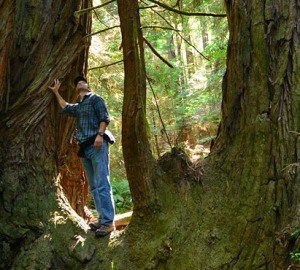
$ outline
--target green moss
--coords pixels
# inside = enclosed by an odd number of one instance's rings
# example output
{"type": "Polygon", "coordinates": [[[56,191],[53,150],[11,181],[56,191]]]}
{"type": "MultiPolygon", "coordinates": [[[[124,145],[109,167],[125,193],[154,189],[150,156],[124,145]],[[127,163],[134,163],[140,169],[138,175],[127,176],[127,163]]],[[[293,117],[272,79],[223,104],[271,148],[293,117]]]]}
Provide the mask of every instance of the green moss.
{"type": "Polygon", "coordinates": [[[52,252],[51,237],[50,235],[43,235],[40,237],[35,241],[34,241],[32,245],[25,250],[24,248],[21,249],[21,253],[14,262],[12,268],[10,269],[51,269],[52,252]]]}

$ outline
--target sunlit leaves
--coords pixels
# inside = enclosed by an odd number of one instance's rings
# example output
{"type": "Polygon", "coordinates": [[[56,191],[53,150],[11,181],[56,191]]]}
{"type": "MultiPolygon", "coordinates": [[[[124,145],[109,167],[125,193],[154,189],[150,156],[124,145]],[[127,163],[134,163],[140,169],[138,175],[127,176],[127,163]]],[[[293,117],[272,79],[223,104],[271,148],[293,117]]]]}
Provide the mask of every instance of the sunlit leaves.
{"type": "MultiPolygon", "coordinates": [[[[141,9],[140,14],[142,26],[158,26],[172,28],[180,30],[179,32],[154,27],[142,29],[144,36],[161,56],[169,61],[175,68],[170,68],[164,63],[145,45],[146,70],[156,95],[166,129],[171,138],[173,144],[180,143],[180,135],[184,129],[192,134],[194,127],[216,125],[220,121],[221,83],[225,70],[228,30],[226,18],[196,17],[184,17],[165,10],[161,7],[153,9],[141,9]],[[198,52],[203,53],[210,61],[204,59],[198,52]],[[185,42],[182,37],[195,47],[194,48],[185,42]]],[[[117,144],[111,148],[111,165],[112,177],[119,181],[126,178],[122,161],[121,136],[121,126],[123,99],[123,79],[124,75],[123,64],[119,64],[101,69],[96,69],[89,72],[89,80],[94,91],[103,96],[107,104],[112,121],[109,127],[117,137],[117,144]]],[[[89,58],[89,67],[95,67],[115,62],[123,59],[121,44],[121,34],[119,28],[115,28],[92,37],[92,45],[89,58]]],[[[153,96],[150,89],[147,94],[147,116],[152,134],[152,144],[158,143],[157,147],[163,152],[169,149],[168,143],[164,134],[153,96]]],[[[115,2],[93,13],[93,33],[120,24],[116,4],[115,2]]],[[[225,8],[220,0],[186,0],[179,1],[180,5],[175,8],[191,12],[202,12],[225,13],[225,8]]],[[[212,138],[214,133],[204,138],[199,137],[198,142],[203,143],[212,138]]],[[[178,0],[167,0],[163,3],[173,7],[178,0]]],[[[153,5],[146,1],[139,1],[140,6],[153,5]]],[[[94,5],[100,4],[100,1],[94,1],[94,5]]],[[[115,203],[121,203],[119,196],[115,203]]]]}

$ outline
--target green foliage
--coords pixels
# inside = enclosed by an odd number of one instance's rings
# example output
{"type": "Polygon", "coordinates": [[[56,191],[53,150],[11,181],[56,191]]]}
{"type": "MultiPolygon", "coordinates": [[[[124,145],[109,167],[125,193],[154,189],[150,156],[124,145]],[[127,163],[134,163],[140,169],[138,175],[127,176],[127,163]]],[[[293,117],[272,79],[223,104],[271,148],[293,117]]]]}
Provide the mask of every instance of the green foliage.
{"type": "MultiPolygon", "coordinates": [[[[297,252],[293,253],[295,252],[290,252],[290,256],[291,260],[292,260],[296,262],[300,262],[300,252],[297,252]]],[[[291,232],[291,236],[296,236],[300,231],[300,229],[295,230],[292,234],[291,232]]]]}
{"type": "Polygon", "coordinates": [[[211,141],[211,140],[216,138],[216,136],[211,136],[209,137],[203,138],[199,140],[199,144],[200,142],[201,144],[206,142],[211,141]]]}
{"type": "Polygon", "coordinates": [[[300,231],[300,229],[298,229],[292,233],[291,232],[291,236],[293,236],[297,235],[300,231]]]}
{"type": "MultiPolygon", "coordinates": [[[[173,145],[182,145],[186,148],[190,146],[185,142],[189,138],[196,143],[204,143],[213,136],[220,119],[221,89],[221,83],[225,70],[228,30],[226,18],[198,17],[192,17],[182,16],[168,11],[156,13],[162,8],[153,9],[140,9],[140,14],[142,27],[147,26],[153,26],[172,27],[180,30],[179,32],[158,28],[143,28],[143,35],[152,45],[160,55],[174,66],[174,69],[169,67],[154,55],[147,45],[145,45],[145,57],[147,76],[150,78],[167,132],[173,145]],[[203,53],[210,61],[204,59],[199,53],[203,53]],[[209,131],[202,133],[198,131],[204,128],[209,131]],[[183,38],[196,48],[192,48],[183,38]]],[[[121,144],[121,129],[123,98],[123,80],[124,74],[123,63],[89,71],[89,81],[93,90],[104,98],[111,116],[111,121],[109,128],[117,138],[116,144],[111,147],[111,179],[117,179],[111,182],[115,187],[115,192],[123,198],[126,203],[130,202],[126,196],[122,196],[119,185],[125,181],[126,177],[121,144]]],[[[89,57],[89,67],[103,66],[123,59],[121,47],[121,32],[119,28],[115,28],[92,37],[92,44],[89,57]]],[[[171,149],[167,142],[158,113],[153,95],[148,84],[147,103],[147,118],[152,135],[151,142],[154,154],[158,156],[171,149]]],[[[93,11],[93,33],[120,24],[116,3],[112,3],[99,10],[93,11]]],[[[188,0],[181,1],[176,8],[191,12],[204,12],[225,13],[225,8],[216,0],[188,0]]],[[[125,204],[118,196],[116,203],[117,210],[125,204]]],[[[168,0],[164,2],[170,6],[174,6],[177,1],[173,0],[168,0]]],[[[93,5],[99,5],[100,1],[95,0],[93,5]]],[[[141,7],[146,3],[140,2],[141,7]]]]}
{"type": "MultiPolygon", "coordinates": [[[[205,55],[210,61],[205,60],[198,52],[184,41],[174,32],[158,29],[145,29],[144,34],[160,54],[172,64],[175,68],[171,69],[162,62],[146,47],[145,53],[147,74],[152,80],[151,82],[157,97],[163,120],[166,125],[167,131],[173,143],[177,145],[182,141],[181,134],[183,130],[187,129],[191,131],[194,127],[218,123],[220,119],[221,89],[221,84],[222,78],[225,72],[226,61],[225,61],[227,46],[228,32],[226,19],[220,19],[204,17],[183,17],[167,12],[163,16],[174,28],[181,29],[180,35],[187,39],[205,55]],[[203,35],[210,35],[210,39],[204,44],[203,35]],[[175,58],[170,58],[170,51],[172,56],[175,58]]],[[[189,11],[225,13],[224,8],[220,5],[219,1],[202,1],[201,5],[195,1],[184,1],[182,9],[189,11]],[[192,6],[194,10],[190,10],[192,6]]],[[[151,111],[149,121],[152,131],[157,135],[161,136],[161,125],[151,92],[148,96],[148,111],[151,111]],[[155,118],[157,123],[153,122],[155,118]]],[[[156,25],[171,26],[154,13],[149,23],[146,16],[142,16],[143,20],[142,25],[156,25]]],[[[166,148],[166,142],[160,147],[166,148]]],[[[176,4],[169,0],[169,5],[176,4]]],[[[147,15],[147,10],[142,12],[147,15]]],[[[159,141],[165,141],[162,137],[159,141]]]]}
{"type": "Polygon", "coordinates": [[[300,262],[300,253],[295,253],[291,252],[290,255],[291,259],[295,261],[296,262],[300,262]]]}
{"type": "MultiPolygon", "coordinates": [[[[115,210],[116,214],[121,214],[130,211],[132,211],[133,207],[133,205],[129,187],[128,182],[126,179],[119,181],[118,181],[114,178],[112,178],[111,183],[113,194],[114,201],[115,205],[115,210]]],[[[87,203],[89,208],[91,208],[94,216],[97,216],[97,211],[95,210],[95,206],[93,198],[91,193],[90,192],[88,203],[87,203]]]]}
{"type": "Polygon", "coordinates": [[[111,182],[113,193],[116,211],[117,214],[123,213],[125,212],[132,211],[133,205],[129,187],[128,182],[127,180],[117,181],[114,177],[111,182]]]}

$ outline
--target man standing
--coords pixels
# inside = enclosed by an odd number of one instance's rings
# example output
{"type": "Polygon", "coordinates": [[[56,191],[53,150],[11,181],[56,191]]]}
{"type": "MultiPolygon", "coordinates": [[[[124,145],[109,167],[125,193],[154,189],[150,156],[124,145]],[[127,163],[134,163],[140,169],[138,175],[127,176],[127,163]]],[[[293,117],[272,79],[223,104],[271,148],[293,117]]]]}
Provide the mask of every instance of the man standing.
{"type": "Polygon", "coordinates": [[[79,142],[80,148],[78,155],[82,157],[82,161],[87,179],[88,179],[90,190],[93,196],[98,216],[98,222],[88,224],[93,232],[94,230],[97,236],[103,236],[107,235],[114,230],[114,205],[111,186],[109,180],[109,146],[107,140],[104,139],[106,128],[110,121],[106,106],[102,98],[98,95],[93,93],[89,85],[84,77],[79,76],[74,79],[75,87],[81,101],[75,104],[68,104],[61,96],[58,91],[61,83],[56,79],[53,87],[49,87],[55,95],[59,104],[63,110],[60,112],[76,118],[77,126],[77,133],[76,138],[79,142]]]}

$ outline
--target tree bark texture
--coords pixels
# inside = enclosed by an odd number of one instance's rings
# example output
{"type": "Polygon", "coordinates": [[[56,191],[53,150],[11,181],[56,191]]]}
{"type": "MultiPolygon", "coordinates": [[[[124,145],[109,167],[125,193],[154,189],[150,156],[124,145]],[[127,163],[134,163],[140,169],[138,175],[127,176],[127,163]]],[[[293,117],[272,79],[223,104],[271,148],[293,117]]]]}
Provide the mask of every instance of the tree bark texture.
{"type": "Polygon", "coordinates": [[[149,143],[149,127],[146,118],[146,77],[143,42],[143,39],[139,16],[138,1],[126,0],[119,0],[118,7],[121,25],[125,75],[124,82],[124,99],[122,117],[122,138],[123,152],[126,170],[134,205],[134,212],[146,210],[155,203],[155,197],[152,179],[154,162],[149,143]]]}
{"type": "MultiPolygon", "coordinates": [[[[228,1],[228,6],[230,21],[230,37],[228,51],[227,70],[223,82],[222,120],[219,133],[210,160],[214,166],[215,175],[219,177],[212,182],[217,186],[223,186],[223,191],[216,187],[216,192],[224,194],[224,214],[229,218],[219,216],[215,221],[227,223],[227,236],[233,231],[240,236],[234,238],[231,248],[220,245],[219,249],[232,250],[226,262],[230,269],[286,269],[291,262],[289,252],[299,250],[299,238],[291,236],[291,232],[299,228],[299,153],[300,149],[299,138],[293,131],[299,131],[300,112],[299,107],[299,52],[299,35],[300,9],[298,1],[286,0],[282,1],[228,1]],[[236,256],[232,255],[236,248],[236,256]]],[[[226,261],[226,256],[223,252],[223,261],[226,261]]],[[[221,231],[218,237],[223,239],[221,231]]]]}
{"type": "Polygon", "coordinates": [[[299,16],[300,8],[298,2],[293,0],[273,1],[241,1],[227,1],[230,30],[227,69],[223,82],[222,120],[216,141],[209,157],[197,172],[202,182],[202,186],[197,183],[190,169],[191,165],[177,149],[162,158],[159,163],[163,173],[156,183],[156,194],[161,208],[151,216],[142,218],[138,221],[145,227],[137,226],[136,219],[129,228],[127,237],[134,233],[145,244],[129,242],[129,260],[122,260],[118,266],[129,264],[136,269],[286,269],[293,264],[289,252],[300,252],[300,241],[298,236],[291,236],[292,232],[299,228],[299,149],[299,123],[300,119],[299,104],[299,16]]]}
{"type": "MultiPolygon", "coordinates": [[[[89,44],[82,41],[83,36],[90,33],[91,19],[88,14],[78,18],[73,15],[76,10],[89,6],[89,1],[28,1],[13,0],[11,1],[0,1],[0,32],[1,36],[0,49],[0,161],[1,165],[0,172],[0,266],[7,270],[9,266],[18,269],[27,269],[28,258],[23,261],[16,258],[25,258],[25,256],[47,229],[50,220],[60,208],[58,203],[64,197],[61,187],[65,187],[65,195],[72,199],[73,208],[83,215],[87,197],[87,184],[83,176],[81,164],[75,154],[75,146],[69,144],[73,139],[74,121],[69,118],[60,115],[58,105],[53,94],[48,88],[56,77],[62,81],[61,92],[64,98],[70,102],[74,102],[76,98],[72,79],[77,75],[87,70],[87,54],[89,44]],[[68,173],[72,169],[72,174],[68,173]]],[[[42,269],[42,261],[32,259],[33,269],[42,269]]],[[[50,256],[48,260],[54,259],[50,256]]]]}

